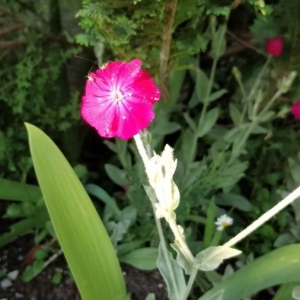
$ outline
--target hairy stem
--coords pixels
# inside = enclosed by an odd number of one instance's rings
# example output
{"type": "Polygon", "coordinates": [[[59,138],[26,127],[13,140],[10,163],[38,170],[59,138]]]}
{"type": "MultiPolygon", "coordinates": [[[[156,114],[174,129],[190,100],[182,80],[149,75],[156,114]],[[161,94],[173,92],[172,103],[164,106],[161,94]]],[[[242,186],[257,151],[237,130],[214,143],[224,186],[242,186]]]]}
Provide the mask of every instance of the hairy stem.
{"type": "Polygon", "coordinates": [[[156,217],[155,210],[155,208],[153,204],[153,201],[150,199],[152,203],[152,206],[155,220],[157,229],[158,232],[161,245],[164,258],[166,262],[167,267],[175,292],[178,300],[180,294],[178,286],[176,280],[172,266],[168,251],[166,242],[162,228],[160,220],[156,217]]]}
{"type": "Polygon", "coordinates": [[[193,268],[192,272],[189,278],[188,282],[183,299],[184,300],[188,299],[189,295],[194,283],[198,270],[197,268],[193,268]]]}
{"type": "Polygon", "coordinates": [[[291,193],[276,205],[256,220],[250,225],[226,243],[225,242],[224,246],[229,247],[231,247],[246,237],[266,222],[291,203],[295,200],[300,197],[300,187],[299,187],[291,193]]]}

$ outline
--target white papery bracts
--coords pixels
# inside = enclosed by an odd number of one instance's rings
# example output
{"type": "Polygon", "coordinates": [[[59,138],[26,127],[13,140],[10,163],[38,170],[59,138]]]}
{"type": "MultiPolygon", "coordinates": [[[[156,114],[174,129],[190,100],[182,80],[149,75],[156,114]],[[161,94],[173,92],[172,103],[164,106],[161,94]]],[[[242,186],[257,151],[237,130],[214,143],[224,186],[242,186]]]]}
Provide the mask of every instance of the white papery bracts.
{"type": "Polygon", "coordinates": [[[175,215],[174,210],[178,207],[180,199],[180,194],[178,188],[174,182],[173,178],[177,165],[177,160],[174,160],[173,153],[173,149],[168,145],[166,145],[161,155],[155,153],[150,159],[146,167],[146,172],[151,186],[156,194],[157,202],[154,204],[156,209],[156,215],[159,219],[163,217],[167,220],[170,218],[175,220],[175,215]]]}

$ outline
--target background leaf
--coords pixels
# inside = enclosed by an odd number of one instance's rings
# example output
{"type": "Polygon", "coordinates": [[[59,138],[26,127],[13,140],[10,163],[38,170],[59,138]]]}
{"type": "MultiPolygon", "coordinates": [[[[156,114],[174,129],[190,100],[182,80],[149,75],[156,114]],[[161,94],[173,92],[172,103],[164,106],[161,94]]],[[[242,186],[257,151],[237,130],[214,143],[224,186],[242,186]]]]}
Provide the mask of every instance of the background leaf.
{"type": "Polygon", "coordinates": [[[212,298],[210,297],[220,290],[225,290],[222,300],[238,300],[249,297],[259,291],[275,285],[293,281],[300,281],[300,255],[299,257],[300,249],[300,244],[296,244],[294,245],[289,245],[273,251],[248,264],[241,269],[218,284],[213,288],[198,299],[201,300],[208,300],[212,298]]]}
{"type": "Polygon", "coordinates": [[[219,109],[216,107],[207,112],[201,125],[201,126],[197,132],[197,137],[202,137],[210,131],[215,124],[218,118],[219,114],[219,109]]]}
{"type": "Polygon", "coordinates": [[[144,270],[152,270],[156,269],[156,263],[158,256],[158,249],[156,248],[140,248],[128,253],[123,256],[119,257],[120,261],[131,265],[139,269],[144,270]]]}
{"type": "Polygon", "coordinates": [[[40,188],[37,186],[22,183],[4,179],[0,177],[0,199],[6,200],[23,201],[31,201],[36,200],[42,196],[40,188]]]}

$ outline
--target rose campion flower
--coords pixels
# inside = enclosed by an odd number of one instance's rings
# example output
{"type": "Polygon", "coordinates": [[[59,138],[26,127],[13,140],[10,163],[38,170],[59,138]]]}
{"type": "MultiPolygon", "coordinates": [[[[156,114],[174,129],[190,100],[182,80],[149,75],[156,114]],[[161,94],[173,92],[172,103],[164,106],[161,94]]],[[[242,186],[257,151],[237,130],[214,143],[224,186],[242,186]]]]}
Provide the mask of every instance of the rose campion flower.
{"type": "Polygon", "coordinates": [[[266,50],[268,54],[274,57],[280,56],[282,54],[284,46],[283,41],[283,39],[281,35],[277,36],[279,37],[268,39],[266,43],[266,50]]]}
{"type": "Polygon", "coordinates": [[[298,100],[296,100],[298,101],[294,103],[291,108],[291,112],[293,115],[295,119],[299,119],[300,121],[300,99],[298,100]]]}
{"type": "Polygon", "coordinates": [[[125,140],[130,138],[137,134],[142,130],[148,127],[150,123],[154,118],[153,105],[160,99],[160,92],[155,84],[153,80],[147,72],[141,69],[142,62],[138,58],[128,62],[109,62],[96,71],[91,73],[88,77],[85,89],[85,94],[82,99],[81,114],[85,121],[97,130],[100,136],[107,138],[118,137],[125,140]]]}

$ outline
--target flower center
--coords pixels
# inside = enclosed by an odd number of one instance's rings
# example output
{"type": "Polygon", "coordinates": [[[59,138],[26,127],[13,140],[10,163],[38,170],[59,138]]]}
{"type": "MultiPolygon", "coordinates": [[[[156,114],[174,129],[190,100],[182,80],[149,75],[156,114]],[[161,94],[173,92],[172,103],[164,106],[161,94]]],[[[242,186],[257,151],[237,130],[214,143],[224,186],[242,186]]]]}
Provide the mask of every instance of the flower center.
{"type": "Polygon", "coordinates": [[[124,97],[121,91],[119,90],[113,90],[111,94],[112,99],[118,102],[119,101],[121,101],[124,97]]]}
{"type": "Polygon", "coordinates": [[[228,223],[225,221],[224,220],[221,224],[222,227],[224,228],[228,227],[228,223]]]}

